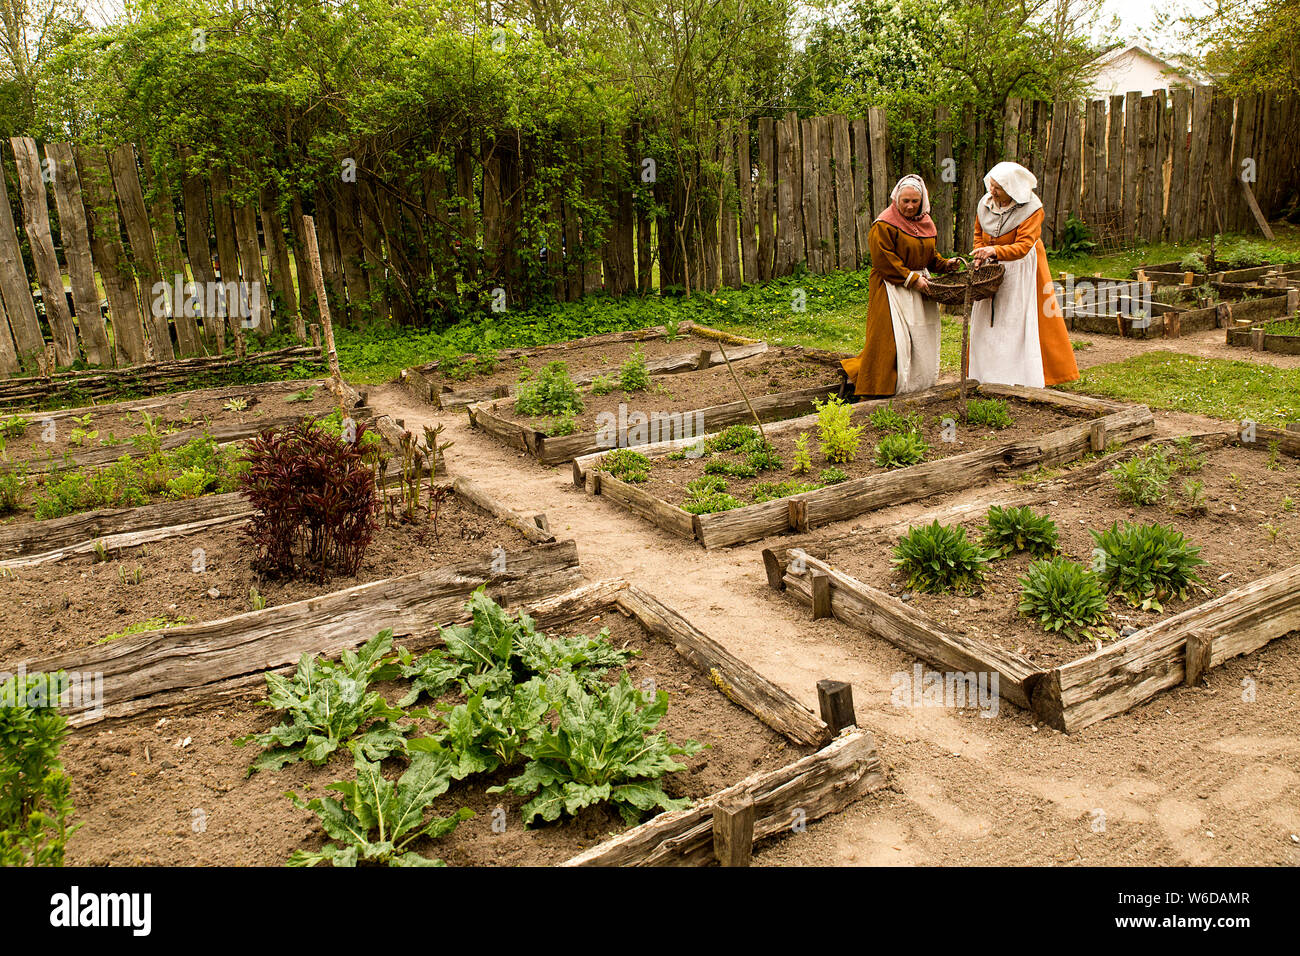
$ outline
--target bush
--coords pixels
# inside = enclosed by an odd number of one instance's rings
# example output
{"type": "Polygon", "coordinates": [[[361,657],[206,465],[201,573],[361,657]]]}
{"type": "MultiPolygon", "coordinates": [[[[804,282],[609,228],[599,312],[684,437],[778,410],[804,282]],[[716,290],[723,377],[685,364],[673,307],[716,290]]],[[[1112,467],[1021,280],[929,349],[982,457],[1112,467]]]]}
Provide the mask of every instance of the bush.
{"type": "Polygon", "coordinates": [[[563,415],[552,418],[545,429],[545,434],[550,437],[569,435],[573,434],[576,430],[576,423],[574,415],[563,415]]]}
{"type": "Polygon", "coordinates": [[[583,410],[583,403],[576,386],[569,376],[566,362],[557,361],[548,364],[539,374],[537,380],[521,383],[517,388],[515,409],[519,414],[530,417],[545,415],[558,416],[575,415],[583,410]]]}
{"type": "Polygon", "coordinates": [[[870,420],[873,427],[884,432],[891,433],[920,430],[921,422],[919,414],[913,413],[905,415],[895,410],[891,402],[872,413],[870,420]]]}
{"type": "Polygon", "coordinates": [[[836,484],[848,480],[848,474],[840,468],[832,467],[823,470],[819,477],[820,482],[825,485],[836,484]]]}
{"type": "Polygon", "coordinates": [[[378,520],[374,473],[364,460],[362,447],[367,425],[358,424],[355,441],[344,442],[315,427],[310,419],[278,432],[268,430],[247,444],[247,470],[239,479],[241,490],[258,512],[245,530],[257,551],[254,567],[268,574],[291,576],[307,574],[324,580],[332,571],[353,576],[360,566],[378,520]]]}
{"type": "Polygon", "coordinates": [[[615,389],[619,387],[617,380],[610,375],[599,375],[594,378],[590,387],[593,394],[599,396],[603,396],[612,393],[615,389]]]}
{"type": "Polygon", "coordinates": [[[57,710],[58,698],[66,685],[63,672],[57,674],[27,673],[21,684],[16,676],[0,684],[0,866],[30,865],[59,867],[63,862],[65,841],[80,825],[69,826],[73,812],[69,781],[58,758],[60,746],[67,732],[66,720],[57,710]]]}
{"type": "Polygon", "coordinates": [[[625,392],[644,391],[649,390],[651,383],[645,362],[643,350],[638,345],[620,368],[619,385],[625,392]]]}
{"type": "Polygon", "coordinates": [[[626,449],[621,449],[606,454],[601,461],[601,467],[617,479],[631,483],[642,483],[648,480],[651,463],[648,457],[640,453],[626,449]]]}
{"type": "Polygon", "coordinates": [[[1199,557],[1200,547],[1189,544],[1181,532],[1157,523],[1137,525],[1125,523],[1122,529],[1116,522],[1108,530],[1090,532],[1102,559],[1098,575],[1108,590],[1126,599],[1131,606],[1162,611],[1161,602],[1173,596],[1184,600],[1191,585],[1203,583],[1194,568],[1207,563],[1199,557]]]}
{"type": "Polygon", "coordinates": [[[1184,272],[1205,273],[1205,262],[1203,258],[1199,253],[1194,252],[1190,252],[1180,260],[1180,267],[1184,272]]]}
{"type": "Polygon", "coordinates": [[[982,581],[983,567],[988,559],[981,549],[967,538],[964,529],[959,526],[943,526],[937,520],[930,525],[914,527],[902,537],[893,551],[892,564],[907,575],[909,588],[932,593],[939,593],[952,590],[963,592],[972,591],[982,581]]]}
{"type": "Polygon", "coordinates": [[[709,475],[691,481],[687,485],[687,496],[682,505],[682,509],[692,514],[703,514],[723,511],[741,507],[743,503],[727,492],[727,482],[719,476],[709,475]]]}
{"type": "MultiPolygon", "coordinates": [[[[1046,631],[1061,634],[1071,641],[1093,640],[1092,628],[1105,622],[1106,598],[1097,576],[1079,564],[1062,557],[1049,560],[1038,560],[1031,564],[1025,577],[1020,579],[1022,589],[1019,611],[1026,616],[1035,617],[1046,631]]],[[[1103,632],[1113,637],[1113,629],[1103,628],[1103,632]]]]}
{"type": "Polygon", "coordinates": [[[1140,505],[1154,505],[1164,498],[1173,469],[1166,449],[1162,447],[1152,450],[1144,455],[1137,455],[1114,466],[1110,471],[1117,493],[1121,500],[1140,505]]]}
{"type": "Polygon", "coordinates": [[[967,413],[967,421],[968,425],[987,427],[995,429],[1002,429],[1012,426],[1014,422],[1009,413],[1007,403],[999,399],[993,399],[983,400],[973,399],[968,402],[967,413]]]}
{"type": "Polygon", "coordinates": [[[886,435],[874,448],[874,462],[878,467],[895,468],[916,464],[924,460],[927,446],[924,440],[918,432],[904,431],[886,435]]]}
{"type": "Polygon", "coordinates": [[[820,450],[827,460],[833,463],[845,463],[855,460],[865,426],[850,426],[852,407],[838,398],[831,397],[824,402],[813,401],[818,411],[818,426],[820,450]]]}
{"type": "Polygon", "coordinates": [[[705,442],[706,451],[713,452],[735,450],[748,450],[760,444],[763,438],[755,427],[737,424],[729,426],[705,442]]]}
{"type": "Polygon", "coordinates": [[[988,512],[981,542],[992,557],[1002,557],[1016,552],[1025,551],[1036,557],[1053,554],[1058,548],[1058,531],[1053,521],[1047,514],[1037,514],[1029,506],[1006,508],[994,505],[988,512]]]}
{"type": "Polygon", "coordinates": [[[0,515],[7,514],[19,508],[26,485],[23,468],[5,467],[0,470],[0,515]]]}

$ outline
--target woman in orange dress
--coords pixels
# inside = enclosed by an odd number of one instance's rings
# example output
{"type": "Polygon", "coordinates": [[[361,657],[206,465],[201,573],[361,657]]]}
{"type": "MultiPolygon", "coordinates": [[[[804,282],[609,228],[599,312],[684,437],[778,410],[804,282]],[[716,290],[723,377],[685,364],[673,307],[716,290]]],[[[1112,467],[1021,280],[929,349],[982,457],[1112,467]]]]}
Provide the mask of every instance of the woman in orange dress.
{"type": "Polygon", "coordinates": [[[1079,374],[1061,309],[1058,305],[1041,236],[1043,217],[1042,203],[1032,190],[1037,186],[1036,177],[1021,165],[1003,161],[990,170],[984,180],[987,191],[978,204],[973,255],[978,265],[995,259],[1004,265],[1004,279],[995,296],[975,303],[971,315],[969,376],[981,382],[1042,387],[1075,380],[1079,374]]]}
{"type": "Polygon", "coordinates": [[[930,214],[928,191],[921,177],[909,174],[898,181],[891,194],[891,203],[876,219],[867,235],[871,259],[868,308],[864,348],[858,356],[840,362],[846,381],[841,385],[841,397],[854,400],[866,396],[886,396],[920,390],[938,383],[940,324],[937,304],[921,294],[927,287],[928,268],[949,272],[958,262],[940,257],[935,248],[936,229],[930,214]]]}

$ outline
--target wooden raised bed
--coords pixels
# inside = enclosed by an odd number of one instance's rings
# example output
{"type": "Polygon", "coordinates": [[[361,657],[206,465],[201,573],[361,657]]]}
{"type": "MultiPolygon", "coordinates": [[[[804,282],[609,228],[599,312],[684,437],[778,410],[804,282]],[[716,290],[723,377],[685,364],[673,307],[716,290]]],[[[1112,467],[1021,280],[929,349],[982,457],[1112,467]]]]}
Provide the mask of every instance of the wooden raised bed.
{"type": "MultiPolygon", "coordinates": [[[[1294,312],[1290,310],[1283,318],[1254,323],[1247,321],[1236,327],[1230,327],[1226,333],[1226,343],[1231,346],[1244,347],[1259,351],[1269,351],[1287,354],[1300,354],[1300,336],[1293,334],[1285,334],[1274,331],[1277,326],[1291,318],[1294,312]]],[[[1292,296],[1292,300],[1300,299],[1300,291],[1292,296]]]]}
{"type": "MultiPolygon", "coordinates": [[[[1288,315],[1288,296],[1273,294],[1259,298],[1217,302],[1209,305],[1175,304],[1160,301],[1151,294],[1143,303],[1150,315],[1134,317],[1122,297],[1118,312],[1110,312],[1082,306],[1058,292],[1057,299],[1069,330],[1094,334],[1111,334],[1139,339],[1174,338],[1187,334],[1225,327],[1231,329],[1240,324],[1247,324],[1288,315]]],[[[1111,285],[1122,288],[1133,284],[1131,280],[1079,277],[1080,282],[1100,283],[1102,290],[1111,285]]],[[[1153,290],[1154,283],[1146,283],[1153,290]]]]}
{"type": "MultiPolygon", "coordinates": [[[[998,674],[998,694],[1021,708],[1032,710],[1039,721],[1060,731],[1073,732],[1125,711],[1172,687],[1196,683],[1205,671],[1233,657],[1249,653],[1300,628],[1300,565],[1290,566],[1145,627],[1093,653],[1053,667],[1040,666],[1027,657],[957,631],[906,602],[849,575],[800,548],[764,549],[763,560],[768,585],[811,607],[814,617],[832,616],[850,626],[887,641],[922,660],[950,672],[998,674]]],[[[1300,436],[1260,427],[1251,447],[1259,451],[1275,440],[1288,455],[1300,454],[1300,436]]],[[[912,526],[929,521],[928,514],[899,524],[912,526]]],[[[1030,502],[1013,495],[1003,505],[1030,502]]],[[[1067,484],[1081,477],[1076,474],[1062,480],[1067,484]]],[[[1121,456],[1107,456],[1106,466],[1121,456]]],[[[1234,433],[1231,443],[1242,444],[1234,433]]]]}
{"type": "MultiPolygon", "coordinates": [[[[513,406],[513,398],[468,405],[470,423],[510,446],[524,451],[544,464],[557,464],[595,453],[611,450],[597,431],[582,432],[569,435],[549,436],[534,427],[508,418],[513,406]]],[[[691,441],[730,425],[752,421],[755,412],[765,423],[807,414],[814,409],[814,402],[823,400],[836,393],[838,385],[828,384],[823,386],[752,396],[749,402],[742,400],[696,409],[684,409],[666,414],[665,421],[700,423],[700,433],[692,437],[691,441]]],[[[797,348],[789,349],[814,362],[829,365],[838,363],[840,356],[821,350],[797,348]]]]}
{"type": "MultiPolygon", "coordinates": [[[[1219,271],[1212,273],[1192,273],[1194,283],[1209,281],[1213,282],[1246,283],[1260,279],[1275,270],[1300,274],[1300,263],[1273,263],[1259,266],[1219,271]]],[[[1131,271],[1131,277],[1138,278],[1140,272],[1149,280],[1162,285],[1183,285],[1187,273],[1178,261],[1134,267],[1131,271]]]]}
{"type": "MultiPolygon", "coordinates": [[[[727,347],[726,358],[734,362],[755,356],[768,350],[765,343],[727,333],[688,321],[681,322],[678,332],[682,335],[679,351],[646,361],[650,375],[666,375],[699,370],[723,363],[722,350],[716,347],[718,342],[727,347]]],[[[401,370],[398,381],[416,398],[443,408],[454,408],[515,394],[515,385],[511,383],[479,386],[446,382],[438,377],[439,361],[401,370]]],[[[596,335],[561,343],[503,350],[498,353],[499,361],[525,357],[546,362],[560,359],[570,363],[583,361],[579,351],[585,347],[664,340],[667,330],[660,326],[646,329],[596,335]]],[[[570,377],[578,386],[589,384],[599,375],[610,372],[609,368],[598,369],[578,367],[571,370],[570,377]]]]}
{"type": "MultiPolygon", "coordinates": [[[[839,734],[774,684],[651,595],[619,578],[546,593],[544,583],[522,577],[514,581],[514,596],[484,568],[458,569],[472,580],[462,581],[455,574],[425,577],[423,595],[411,583],[381,582],[389,594],[382,609],[354,589],[321,599],[352,608],[361,600],[370,604],[333,620],[308,608],[296,608],[284,627],[252,629],[253,620],[213,622],[222,628],[200,644],[195,634],[181,636],[180,629],[133,638],[129,654],[124,641],[73,660],[39,662],[104,672],[105,710],[96,720],[123,718],[158,708],[188,708],[199,702],[227,707],[259,689],[268,668],[288,673],[300,652],[334,655],[363,642],[379,627],[391,627],[407,649],[418,653],[440,642],[436,627],[466,621],[463,603],[469,587],[486,580],[493,596],[517,606],[544,631],[587,621],[597,614],[620,614],[635,620],[650,638],[666,642],[709,685],[800,750],[819,748],[783,767],[747,777],[683,810],[663,813],[567,860],[565,866],[666,865],[706,865],[717,857],[734,866],[747,863],[754,842],[840,810],[887,782],[871,734],[855,727],[851,701],[841,692],[827,705],[839,734]],[[246,641],[240,646],[235,631],[243,631],[246,641]],[[751,804],[752,824],[744,825],[751,804]]],[[[74,732],[79,738],[91,719],[74,715],[74,732]]]]}
{"type": "MultiPolygon", "coordinates": [[[[1148,408],[1047,389],[973,384],[975,396],[1013,398],[1046,404],[1089,419],[1030,440],[1005,442],[917,465],[858,478],[791,496],[711,514],[694,515],[602,470],[603,451],[574,459],[573,482],[593,494],[603,495],[667,531],[712,549],[791,531],[803,531],[874,510],[959,489],[1041,465],[1057,465],[1100,450],[1112,442],[1125,443],[1153,434],[1153,416],[1148,408]]],[[[957,397],[959,386],[955,384],[938,386],[910,396],[860,402],[853,406],[852,418],[862,419],[891,400],[902,412],[957,397]]],[[[772,424],[766,430],[768,435],[815,428],[816,414],[772,424]]],[[[657,443],[637,449],[649,457],[663,456],[699,441],[693,439],[657,443]]]]}

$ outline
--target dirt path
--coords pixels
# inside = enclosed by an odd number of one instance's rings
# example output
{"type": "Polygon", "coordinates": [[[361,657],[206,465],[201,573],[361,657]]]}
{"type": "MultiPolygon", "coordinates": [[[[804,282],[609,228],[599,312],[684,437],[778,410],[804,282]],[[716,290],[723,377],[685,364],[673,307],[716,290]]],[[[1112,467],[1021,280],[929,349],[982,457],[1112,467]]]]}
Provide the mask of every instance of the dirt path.
{"type": "MultiPolygon", "coordinates": [[[[447,453],[452,474],[469,474],[522,512],[545,511],[557,536],[575,538],[587,578],[627,577],[658,596],[816,711],[816,681],[827,676],[852,682],[859,723],[874,732],[893,785],[834,817],[764,845],[755,862],[776,865],[872,864],[989,865],[1075,863],[1111,865],[1250,864],[1300,865],[1300,647],[1294,635],[1210,672],[1207,687],[1164,694],[1134,710],[1070,736],[1034,726],[1032,715],[1004,702],[992,720],[967,710],[892,706],[894,674],[911,673],[915,659],[832,620],[809,621],[805,610],[766,588],[758,543],[710,552],[669,535],[572,485],[569,465],[549,469],[469,428],[466,413],[439,412],[392,385],[369,388],[369,403],[414,427],[442,422],[455,445],[447,453]]],[[[880,524],[990,491],[980,490],[890,509],[833,528],[880,524]]],[[[1160,433],[1224,426],[1192,415],[1158,414],[1160,433]]]]}

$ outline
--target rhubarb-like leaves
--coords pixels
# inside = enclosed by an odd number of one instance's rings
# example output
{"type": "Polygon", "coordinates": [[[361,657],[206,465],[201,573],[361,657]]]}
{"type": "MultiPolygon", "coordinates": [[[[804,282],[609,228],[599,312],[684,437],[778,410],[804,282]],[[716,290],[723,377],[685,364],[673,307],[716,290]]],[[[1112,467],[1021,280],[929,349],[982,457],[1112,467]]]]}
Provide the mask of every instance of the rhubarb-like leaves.
{"type": "Polygon", "coordinates": [[[451,756],[445,752],[415,754],[407,771],[394,783],[381,776],[379,765],[356,754],[356,780],[331,783],[327,788],[342,794],[342,798],[326,797],[304,801],[292,792],[287,794],[299,808],[312,811],[320,820],[323,828],[335,842],[326,844],[320,851],[295,850],[286,864],[290,866],[309,867],[325,861],[334,866],[356,866],[359,862],[391,866],[441,866],[443,861],[425,857],[408,848],[420,837],[437,838],[447,835],[461,822],[474,814],[466,807],[449,816],[425,818],[426,808],[447,790],[451,777],[451,756]]]}

